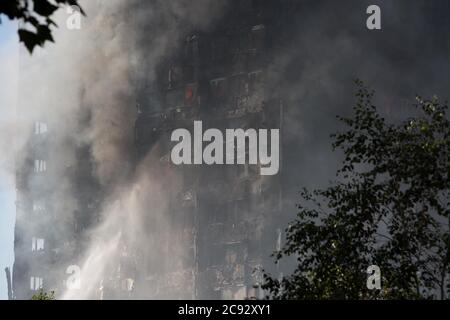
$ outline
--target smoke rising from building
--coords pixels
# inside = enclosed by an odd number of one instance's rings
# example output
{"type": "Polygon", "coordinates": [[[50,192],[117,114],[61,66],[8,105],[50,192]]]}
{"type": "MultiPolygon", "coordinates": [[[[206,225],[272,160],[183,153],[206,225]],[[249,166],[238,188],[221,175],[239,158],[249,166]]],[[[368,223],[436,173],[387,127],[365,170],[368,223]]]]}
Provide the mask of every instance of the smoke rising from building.
{"type": "MultiPolygon", "coordinates": [[[[80,30],[69,30],[64,27],[67,15],[63,12],[58,18],[60,26],[55,35],[55,42],[31,57],[21,54],[20,93],[17,127],[19,132],[17,166],[25,168],[17,180],[18,188],[27,191],[18,197],[17,233],[28,234],[16,244],[16,264],[13,275],[17,297],[28,296],[29,277],[41,277],[52,272],[50,283],[60,283],[69,277],[65,272],[69,265],[80,265],[82,272],[82,290],[64,290],[64,285],[58,288],[58,296],[64,299],[198,297],[197,279],[184,264],[200,249],[191,245],[190,239],[200,236],[185,226],[189,210],[176,212],[172,207],[176,195],[182,194],[186,203],[196,198],[192,191],[183,189],[187,179],[185,173],[165,167],[167,152],[161,139],[151,144],[143,153],[136,150],[137,120],[143,106],[151,106],[152,112],[163,111],[164,103],[158,93],[165,66],[178,59],[187,38],[204,33],[217,34],[250,6],[279,6],[270,1],[227,1],[189,0],[125,1],[115,0],[87,1],[80,2],[87,13],[80,30]],[[51,268],[40,260],[29,260],[30,235],[44,239],[51,253],[51,268]],[[37,215],[42,208],[51,217],[41,218],[38,225],[23,213],[28,210],[37,215]],[[33,133],[37,122],[44,123],[48,129],[46,141],[33,133]],[[30,174],[36,167],[36,160],[45,162],[46,176],[30,174]],[[168,278],[154,278],[166,272],[168,278]],[[181,286],[185,291],[173,292],[181,286]]],[[[450,78],[444,71],[449,62],[439,49],[449,43],[442,38],[449,25],[430,24],[431,17],[424,15],[420,6],[410,6],[407,1],[378,1],[386,14],[382,31],[374,34],[365,29],[365,11],[370,1],[306,1],[279,1],[280,5],[293,6],[278,31],[270,35],[283,46],[271,48],[271,58],[267,67],[265,96],[275,95],[283,100],[283,161],[280,179],[283,186],[281,226],[294,217],[296,196],[299,188],[321,185],[333,177],[339,156],[331,153],[329,135],[340,128],[334,116],[349,114],[353,101],[352,79],[360,77],[379,92],[378,100],[386,114],[394,119],[397,113],[410,112],[408,106],[415,94],[445,94],[450,78]]],[[[267,260],[276,246],[277,236],[273,229],[272,240],[261,244],[267,260]]],[[[239,255],[227,250],[225,262],[235,263],[239,255]]],[[[264,181],[250,187],[263,189],[264,181]]],[[[256,233],[265,233],[262,222],[256,233]]],[[[205,249],[204,256],[215,255],[205,249]]],[[[252,256],[245,248],[243,256],[252,256]]],[[[214,112],[206,110],[205,118],[214,112]]],[[[234,291],[232,297],[243,297],[234,291]]]]}

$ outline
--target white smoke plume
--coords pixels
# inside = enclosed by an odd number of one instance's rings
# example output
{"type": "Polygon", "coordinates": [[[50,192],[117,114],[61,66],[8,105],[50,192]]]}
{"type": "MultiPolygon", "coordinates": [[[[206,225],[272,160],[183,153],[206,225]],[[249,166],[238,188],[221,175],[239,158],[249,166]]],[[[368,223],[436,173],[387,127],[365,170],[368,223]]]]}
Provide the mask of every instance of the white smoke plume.
{"type": "MultiPolygon", "coordinates": [[[[100,287],[114,282],[114,277],[123,255],[132,252],[141,265],[152,269],[165,268],[164,264],[170,264],[172,268],[181,267],[178,257],[183,256],[183,249],[172,240],[174,231],[166,218],[170,190],[177,186],[179,177],[173,172],[164,172],[158,165],[160,158],[151,153],[140,163],[135,162],[134,125],[136,117],[135,85],[142,81],[155,81],[155,69],[166,53],[187,30],[184,24],[199,28],[206,27],[213,16],[221,10],[220,2],[212,3],[206,0],[188,1],[154,1],[150,3],[139,1],[104,0],[100,1],[80,1],[88,16],[83,19],[80,30],[69,30],[66,26],[67,13],[63,12],[56,18],[59,26],[54,35],[55,44],[49,44],[43,49],[37,49],[31,58],[24,51],[21,55],[19,126],[29,130],[22,130],[20,165],[27,166],[26,150],[36,141],[29,139],[34,123],[40,120],[48,125],[49,143],[38,148],[47,162],[48,169],[45,187],[39,178],[30,178],[29,185],[36,190],[46,188],[52,192],[52,208],[58,218],[56,224],[45,238],[53,238],[60,248],[55,249],[62,271],[68,263],[80,264],[82,289],[56,293],[62,299],[94,299],[102,297],[100,287]],[[98,182],[97,216],[98,226],[85,231],[86,236],[79,247],[73,248],[73,227],[79,223],[80,205],[76,192],[92,187],[81,180],[81,186],[74,185],[74,175],[82,171],[78,151],[83,148],[87,149],[93,166],[90,172],[98,182]],[[153,258],[159,255],[167,256],[164,260],[153,258]],[[141,27],[151,33],[138,32],[141,27]],[[72,260],[76,252],[80,260],[72,260]]],[[[33,232],[34,225],[21,220],[21,225],[33,232]]]]}

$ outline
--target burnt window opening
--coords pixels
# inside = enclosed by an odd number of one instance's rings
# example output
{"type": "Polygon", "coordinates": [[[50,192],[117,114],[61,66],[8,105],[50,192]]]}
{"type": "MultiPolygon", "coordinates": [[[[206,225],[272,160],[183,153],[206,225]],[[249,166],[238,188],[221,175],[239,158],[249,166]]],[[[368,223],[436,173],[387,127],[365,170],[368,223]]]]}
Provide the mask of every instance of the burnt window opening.
{"type": "Polygon", "coordinates": [[[123,279],[121,282],[121,288],[123,291],[132,292],[134,289],[135,283],[134,279],[130,278],[126,278],[128,279],[123,279]]]}
{"type": "Polygon", "coordinates": [[[245,217],[246,216],[251,212],[250,207],[249,201],[246,200],[248,199],[244,199],[240,200],[237,200],[235,203],[235,211],[237,216],[245,217]]]}
{"type": "Polygon", "coordinates": [[[226,208],[226,212],[224,212],[225,224],[230,227],[234,227],[239,220],[240,213],[236,211],[238,211],[238,205],[236,200],[236,202],[232,201],[234,202],[228,202],[226,208]]]}
{"type": "Polygon", "coordinates": [[[260,24],[261,25],[257,25],[253,26],[250,35],[250,43],[251,49],[256,50],[254,51],[259,51],[263,50],[266,46],[266,29],[264,25],[260,24]]]}
{"type": "Polygon", "coordinates": [[[47,164],[46,160],[44,160],[36,159],[34,162],[34,172],[37,173],[43,173],[47,171],[47,164]]]}
{"type": "Polygon", "coordinates": [[[30,279],[30,290],[34,291],[38,291],[43,289],[44,281],[45,280],[41,277],[32,276],[30,279]]]}
{"type": "Polygon", "coordinates": [[[227,44],[227,38],[223,37],[219,37],[214,39],[213,39],[211,47],[211,55],[212,61],[218,63],[222,63],[226,60],[227,54],[228,45],[227,44]]]}
{"type": "Polygon", "coordinates": [[[198,38],[196,35],[192,35],[186,38],[185,49],[185,57],[186,61],[194,62],[197,60],[198,54],[198,38]]]}
{"type": "Polygon", "coordinates": [[[32,237],[32,252],[37,252],[44,251],[45,247],[45,240],[41,238],[32,237]]]}
{"type": "Polygon", "coordinates": [[[241,108],[245,105],[249,95],[249,86],[247,74],[239,74],[231,77],[230,80],[230,95],[232,102],[230,106],[232,109],[241,108]]]}
{"type": "Polygon", "coordinates": [[[138,114],[142,114],[143,112],[143,111],[142,107],[140,103],[136,103],[136,107],[137,111],[138,114]]]}
{"type": "Polygon", "coordinates": [[[184,78],[183,80],[188,83],[190,82],[194,82],[196,80],[195,77],[195,67],[192,65],[185,65],[183,68],[183,72],[184,78]]]}
{"type": "Polygon", "coordinates": [[[264,79],[264,74],[262,70],[258,70],[251,72],[248,75],[249,94],[257,94],[263,91],[264,79]]]}
{"type": "Polygon", "coordinates": [[[238,12],[242,12],[247,13],[251,12],[253,8],[253,0],[243,0],[238,2],[239,6],[238,12]]]}
{"type": "Polygon", "coordinates": [[[188,207],[190,208],[184,208],[183,212],[182,225],[182,229],[191,233],[191,232],[195,225],[195,213],[193,209],[193,206],[188,207]]]}
{"type": "Polygon", "coordinates": [[[171,89],[176,88],[182,85],[183,83],[183,70],[180,66],[176,65],[174,65],[169,68],[168,79],[168,89],[171,89]]]}
{"type": "Polygon", "coordinates": [[[242,259],[240,259],[238,251],[240,251],[235,246],[231,246],[227,248],[225,258],[226,264],[233,265],[239,263],[237,262],[242,262],[242,259]]]}
{"type": "Polygon", "coordinates": [[[166,104],[169,109],[173,109],[181,107],[184,105],[184,97],[185,91],[184,93],[184,88],[179,88],[181,89],[174,89],[167,92],[166,97],[166,104]]]}
{"type": "Polygon", "coordinates": [[[198,61],[200,66],[204,66],[206,64],[210,63],[211,57],[212,48],[211,39],[208,37],[204,37],[198,43],[198,61]]]}
{"type": "Polygon", "coordinates": [[[224,264],[225,263],[225,259],[226,253],[225,249],[223,245],[216,245],[212,248],[209,262],[210,266],[219,266],[224,264]]]}
{"type": "Polygon", "coordinates": [[[234,55],[235,54],[244,53],[249,49],[249,39],[248,32],[240,32],[236,34],[230,39],[229,47],[233,50],[234,55]]]}
{"type": "Polygon", "coordinates": [[[158,138],[160,134],[160,130],[156,127],[155,127],[154,123],[150,123],[142,121],[140,121],[136,123],[135,128],[135,140],[138,145],[149,145],[156,141],[158,138]]]}
{"type": "Polygon", "coordinates": [[[230,88],[231,94],[235,97],[239,97],[243,96],[248,95],[249,91],[248,81],[247,76],[246,74],[237,74],[230,78],[230,88]]]}
{"type": "Polygon", "coordinates": [[[210,90],[212,102],[215,106],[219,107],[223,106],[226,102],[227,94],[228,94],[228,90],[227,85],[228,87],[227,79],[225,78],[218,78],[210,81],[210,90]]]}
{"type": "Polygon", "coordinates": [[[243,53],[240,52],[233,55],[232,68],[232,73],[235,74],[244,73],[247,69],[247,60],[248,62],[247,54],[243,53]]]}
{"type": "Polygon", "coordinates": [[[210,222],[210,223],[215,224],[222,224],[226,222],[226,216],[228,211],[228,207],[227,204],[220,204],[222,205],[218,205],[213,209],[212,213],[213,213],[210,217],[212,218],[210,222]]]}
{"type": "Polygon", "coordinates": [[[249,72],[250,71],[255,71],[260,70],[266,67],[266,61],[263,54],[259,51],[253,50],[249,52],[248,64],[247,64],[249,72]]]}

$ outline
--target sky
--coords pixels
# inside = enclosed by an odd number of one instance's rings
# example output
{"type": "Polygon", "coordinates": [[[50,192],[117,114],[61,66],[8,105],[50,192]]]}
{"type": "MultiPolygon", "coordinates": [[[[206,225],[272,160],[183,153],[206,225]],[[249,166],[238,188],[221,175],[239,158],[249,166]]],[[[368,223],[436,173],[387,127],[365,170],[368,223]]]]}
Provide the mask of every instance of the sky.
{"type": "Polygon", "coordinates": [[[0,300],[7,299],[7,288],[5,272],[4,271],[5,267],[12,267],[14,260],[13,246],[14,236],[15,204],[14,171],[14,163],[11,136],[15,111],[15,106],[17,98],[18,53],[17,25],[4,19],[0,25],[0,144],[11,144],[11,153],[0,155],[0,300]]]}

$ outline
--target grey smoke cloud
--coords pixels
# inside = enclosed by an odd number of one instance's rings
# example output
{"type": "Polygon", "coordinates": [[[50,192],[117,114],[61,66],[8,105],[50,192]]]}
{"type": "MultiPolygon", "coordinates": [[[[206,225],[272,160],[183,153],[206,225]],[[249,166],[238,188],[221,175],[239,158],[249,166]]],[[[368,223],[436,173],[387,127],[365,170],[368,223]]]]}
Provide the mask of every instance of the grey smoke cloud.
{"type": "Polygon", "coordinates": [[[134,154],[135,87],[136,83],[155,81],[155,70],[163,56],[173,45],[173,40],[182,37],[186,31],[184,22],[204,28],[217,7],[218,3],[213,6],[205,1],[190,2],[182,1],[157,1],[150,4],[139,3],[140,8],[128,16],[126,6],[134,7],[139,2],[127,3],[116,1],[86,8],[91,17],[83,32],[88,35],[78,53],[82,62],[74,72],[78,75],[82,93],[78,101],[82,109],[75,110],[75,117],[81,112],[88,114],[89,122],[82,127],[81,142],[90,146],[95,172],[105,193],[101,208],[101,224],[91,232],[91,240],[82,254],[82,281],[89,289],[82,292],[68,291],[63,294],[64,299],[99,297],[98,287],[108,274],[114,274],[116,267],[120,265],[121,253],[119,244],[126,243],[147,252],[136,254],[142,261],[139,265],[145,268],[150,263],[173,268],[181,268],[180,261],[186,250],[173,242],[173,234],[178,232],[170,226],[165,215],[169,203],[171,190],[178,185],[176,173],[162,171],[156,164],[161,160],[151,154],[139,163],[135,163],[134,154]],[[141,39],[140,29],[150,30],[152,36],[141,39]],[[165,257],[164,262],[151,257],[161,255],[165,257]],[[208,16],[197,14],[203,10],[208,11],[208,16]],[[142,48],[142,39],[147,45],[142,48]],[[170,182],[167,186],[164,181],[170,182]]]}
{"type": "MultiPolygon", "coordinates": [[[[445,70],[449,68],[448,41],[445,36],[450,24],[444,20],[437,21],[435,15],[439,14],[438,9],[426,9],[430,2],[418,1],[413,3],[406,1],[376,1],[382,11],[382,31],[370,31],[366,29],[366,9],[373,1],[299,1],[299,11],[291,30],[291,45],[280,50],[273,65],[273,86],[281,91],[286,100],[284,136],[285,141],[284,158],[287,162],[285,169],[287,189],[295,200],[295,194],[301,186],[314,186],[323,185],[333,178],[340,154],[332,154],[329,135],[341,129],[335,115],[349,115],[355,100],[353,79],[360,78],[376,91],[376,104],[391,121],[411,114],[415,94],[430,95],[437,94],[444,99],[448,98],[449,75],[445,70]]],[[[432,1],[439,5],[443,1],[432,1]]],[[[292,211],[293,206],[287,208],[292,211]]]]}
{"type": "MultiPolygon", "coordinates": [[[[88,230],[79,248],[61,246],[61,268],[70,263],[80,263],[84,291],[66,291],[60,296],[70,299],[99,297],[98,287],[107,275],[115,275],[124,250],[120,249],[122,245],[130,246],[138,265],[146,269],[181,268],[181,259],[188,250],[173,239],[181,233],[168,220],[166,213],[181,178],[176,171],[161,171],[158,145],[143,159],[136,159],[134,143],[134,126],[137,99],[147,99],[158,109],[158,99],[153,96],[138,97],[140,89],[155,86],[157,68],[170,52],[177,49],[177,41],[193,30],[208,30],[226,11],[231,2],[199,0],[122,1],[118,0],[86,1],[81,2],[88,15],[79,31],[70,31],[64,28],[64,12],[58,19],[60,27],[55,34],[56,44],[48,46],[31,58],[22,55],[19,130],[23,135],[18,138],[22,146],[29,146],[27,127],[37,120],[48,122],[51,139],[47,153],[50,168],[47,188],[53,191],[52,206],[60,222],[60,230],[52,230],[55,243],[69,243],[68,235],[80,210],[76,189],[89,190],[90,182],[76,177],[80,164],[77,154],[80,149],[86,149],[92,164],[91,170],[98,184],[98,224],[88,230]]],[[[396,115],[408,111],[403,99],[412,99],[415,93],[446,95],[449,82],[447,49],[449,43],[441,36],[446,33],[432,24],[432,18],[424,14],[419,4],[413,6],[410,1],[378,1],[383,13],[383,30],[377,33],[365,29],[365,9],[371,1],[306,1],[298,2],[299,9],[288,32],[290,45],[279,50],[271,66],[269,80],[273,89],[278,90],[285,101],[285,124],[281,134],[283,141],[284,180],[286,192],[286,221],[295,215],[296,192],[302,187],[321,185],[333,177],[340,156],[331,153],[329,135],[340,128],[334,115],[350,113],[353,101],[353,78],[359,77],[375,88],[385,113],[395,119],[396,115]]],[[[42,187],[41,179],[33,179],[29,184],[42,187]]],[[[145,296],[155,294],[142,289],[145,296]]],[[[19,158],[22,164],[28,159],[19,158]]]]}

